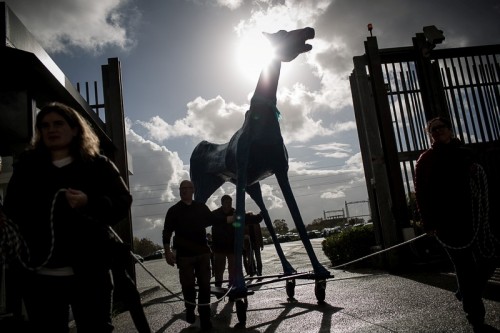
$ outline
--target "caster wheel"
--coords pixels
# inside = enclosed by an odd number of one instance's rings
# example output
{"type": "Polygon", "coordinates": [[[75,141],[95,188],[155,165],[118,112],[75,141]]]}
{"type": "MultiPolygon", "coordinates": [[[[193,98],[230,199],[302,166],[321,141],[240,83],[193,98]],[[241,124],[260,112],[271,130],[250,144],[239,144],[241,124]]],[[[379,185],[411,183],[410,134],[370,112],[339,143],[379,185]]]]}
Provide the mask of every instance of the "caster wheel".
{"type": "Polygon", "coordinates": [[[243,298],[241,299],[237,299],[236,302],[236,310],[238,321],[241,323],[245,323],[246,321],[247,316],[246,314],[248,306],[247,299],[248,298],[243,298]]]}
{"type": "Polygon", "coordinates": [[[323,303],[325,299],[326,295],[326,280],[317,280],[315,284],[315,295],[318,302],[319,303],[323,303]]]}
{"type": "Polygon", "coordinates": [[[286,280],[286,292],[289,299],[294,299],[295,290],[295,286],[296,284],[295,279],[289,279],[291,280],[286,280]]]}

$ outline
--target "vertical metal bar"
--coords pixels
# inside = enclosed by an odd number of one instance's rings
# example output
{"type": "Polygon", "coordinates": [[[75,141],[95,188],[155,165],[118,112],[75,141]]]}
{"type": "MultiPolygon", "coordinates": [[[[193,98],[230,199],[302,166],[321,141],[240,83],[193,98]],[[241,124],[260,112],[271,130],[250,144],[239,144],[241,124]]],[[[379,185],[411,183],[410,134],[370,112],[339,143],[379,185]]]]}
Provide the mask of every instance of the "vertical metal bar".
{"type": "Polygon", "coordinates": [[[94,81],[94,92],[95,100],[96,112],[99,118],[100,109],[99,105],[98,92],[97,85],[97,81],[94,81]]]}
{"type": "Polygon", "coordinates": [[[425,132],[425,127],[426,123],[425,114],[423,110],[422,102],[420,96],[420,91],[418,85],[417,87],[418,81],[416,78],[416,73],[414,69],[409,72],[409,76],[412,88],[413,94],[413,98],[415,105],[415,109],[417,112],[417,125],[419,136],[419,144],[418,149],[421,150],[425,149],[427,146],[427,142],[425,132]]]}
{"type": "MultiPolygon", "coordinates": [[[[410,103],[410,93],[405,79],[405,75],[408,71],[407,68],[404,72],[402,68],[400,75],[401,84],[404,94],[404,101],[407,118],[407,126],[404,126],[409,130],[405,131],[410,133],[408,140],[408,151],[412,151],[415,150],[416,144],[415,130],[413,118],[412,113],[412,109],[410,103]]],[[[401,62],[400,65],[401,67],[401,62]]]]}
{"type": "MultiPolygon", "coordinates": [[[[446,59],[445,58],[446,77],[447,75],[449,85],[450,103],[451,103],[453,107],[450,113],[454,115],[455,121],[454,121],[456,128],[455,135],[460,135],[461,138],[462,136],[463,130],[460,115],[456,101],[454,88],[453,81],[450,69],[446,63],[446,59]]],[[[452,121],[453,123],[453,118],[452,121]]]]}
{"type": "Polygon", "coordinates": [[[480,109],[483,116],[485,126],[487,135],[487,141],[492,140],[493,136],[491,128],[487,111],[487,108],[485,104],[485,99],[483,94],[481,81],[479,77],[478,68],[478,66],[475,57],[472,58],[473,62],[473,71],[476,83],[477,88],[477,92],[480,104],[480,109]]]}
{"type": "Polygon", "coordinates": [[[494,116],[492,112],[493,105],[492,104],[493,102],[491,97],[491,93],[489,87],[489,82],[487,74],[484,63],[483,62],[483,56],[479,56],[480,65],[479,67],[480,71],[479,72],[482,79],[483,84],[482,85],[484,88],[484,92],[486,104],[486,111],[488,115],[490,125],[492,129],[492,133],[493,135],[491,139],[492,140],[494,140],[495,136],[495,132],[497,132],[497,127],[494,120],[494,116]]]}
{"type": "MultiPolygon", "coordinates": [[[[396,106],[394,100],[394,94],[396,94],[399,92],[397,86],[397,79],[395,75],[394,63],[392,63],[393,67],[393,72],[396,90],[396,92],[388,92],[388,96],[390,100],[391,101],[390,106],[392,113],[392,120],[394,131],[397,134],[398,152],[403,151],[403,143],[401,137],[401,135],[398,123],[398,118],[396,112],[396,106]]],[[[389,83],[391,82],[390,77],[389,71],[386,63],[384,64],[385,72],[386,76],[389,81],[389,83]]]]}
{"type": "Polygon", "coordinates": [[[476,141],[477,143],[479,139],[477,131],[478,128],[477,123],[477,116],[473,109],[471,108],[470,97],[470,79],[466,76],[464,71],[463,68],[463,64],[465,60],[464,58],[459,58],[458,62],[460,75],[462,79],[464,92],[465,97],[467,106],[466,108],[469,112],[473,134],[476,141]]]}
{"type": "Polygon", "coordinates": [[[493,93],[495,97],[495,101],[494,105],[496,106],[495,108],[497,115],[496,119],[498,125],[500,122],[500,74],[499,72],[495,70],[498,65],[495,55],[490,56],[494,59],[492,64],[489,57],[488,58],[488,62],[490,70],[491,76],[492,87],[493,93]]]}
{"type": "Polygon", "coordinates": [[[496,117],[496,109],[497,111],[500,99],[498,97],[498,92],[495,88],[495,73],[493,69],[490,61],[489,56],[485,56],[486,62],[484,66],[485,70],[485,76],[488,82],[488,90],[490,98],[491,112],[492,121],[496,134],[496,138],[498,138],[500,132],[499,117],[496,117]]]}
{"type": "Polygon", "coordinates": [[[404,71],[403,66],[401,62],[399,62],[399,75],[397,75],[398,72],[395,67],[393,62],[394,74],[398,92],[398,104],[400,111],[401,125],[402,123],[401,130],[403,134],[406,145],[404,151],[411,151],[411,147],[410,145],[411,141],[407,131],[408,125],[407,117],[404,116],[407,111],[404,105],[402,99],[406,97],[406,93],[405,88],[403,84],[399,84],[399,80],[401,75],[404,71]]]}
{"type": "Polygon", "coordinates": [[[89,87],[88,82],[85,82],[86,95],[86,99],[87,103],[89,103],[90,105],[89,98],[89,87]]]}
{"type": "Polygon", "coordinates": [[[466,56],[465,60],[467,72],[469,79],[469,81],[474,108],[477,118],[478,121],[479,131],[481,135],[481,141],[486,141],[486,136],[484,127],[484,121],[480,107],[478,104],[478,100],[477,95],[475,88],[476,82],[471,72],[471,67],[473,67],[473,65],[469,63],[469,58],[467,57],[466,56]]]}
{"type": "MultiPolygon", "coordinates": [[[[492,64],[489,60],[491,74],[492,78],[492,89],[494,92],[495,99],[494,108],[494,117],[497,122],[497,127],[500,128],[500,69],[499,65],[497,61],[496,55],[492,55],[493,61],[492,64]]],[[[496,139],[500,139],[500,129],[498,130],[496,139]]],[[[500,59],[500,54],[499,57],[500,59]]]]}
{"type": "Polygon", "coordinates": [[[445,95],[446,104],[448,112],[450,119],[451,122],[452,120],[452,114],[453,108],[451,104],[451,99],[449,86],[448,77],[446,73],[446,64],[445,59],[442,59],[440,63],[443,65],[440,68],[441,79],[443,83],[444,97],[445,95]]]}
{"type": "Polygon", "coordinates": [[[406,165],[407,161],[403,161],[401,162],[400,163],[400,169],[402,165],[402,172],[404,179],[405,188],[405,192],[409,197],[411,189],[410,186],[410,181],[408,175],[408,171],[406,165]]]}
{"type": "Polygon", "coordinates": [[[454,61],[457,58],[451,58],[450,60],[452,67],[451,67],[453,74],[455,84],[454,85],[457,96],[455,104],[460,112],[461,114],[463,126],[464,127],[467,138],[466,143],[472,143],[471,136],[469,127],[469,123],[465,108],[464,108],[460,84],[460,80],[459,80],[456,68],[454,61]]]}

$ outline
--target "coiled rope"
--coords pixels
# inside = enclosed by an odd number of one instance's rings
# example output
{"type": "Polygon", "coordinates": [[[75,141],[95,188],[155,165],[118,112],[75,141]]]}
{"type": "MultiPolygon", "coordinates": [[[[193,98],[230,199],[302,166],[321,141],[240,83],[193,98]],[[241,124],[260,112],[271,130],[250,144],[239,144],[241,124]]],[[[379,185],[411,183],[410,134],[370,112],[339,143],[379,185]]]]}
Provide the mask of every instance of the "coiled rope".
{"type": "MultiPolygon", "coordinates": [[[[53,220],[56,200],[59,194],[65,192],[67,189],[59,189],[55,194],[51,204],[50,219],[50,225],[51,245],[47,256],[43,263],[35,267],[29,266],[30,258],[29,248],[24,238],[21,234],[18,225],[11,221],[2,211],[0,215],[0,260],[5,263],[17,260],[25,269],[32,271],[37,271],[47,264],[52,256],[54,248],[54,225],[53,220]],[[25,256],[26,260],[23,259],[25,256]]],[[[169,289],[148,270],[135,256],[131,250],[130,253],[131,257],[142,266],[150,276],[151,276],[167,291],[180,300],[193,305],[207,306],[221,301],[230,293],[231,288],[219,299],[214,302],[203,304],[198,304],[187,301],[181,298],[175,294],[169,289]]],[[[110,226],[109,229],[120,242],[123,243],[122,239],[118,235],[110,226]]]]}
{"type": "Polygon", "coordinates": [[[500,245],[500,241],[495,237],[490,228],[489,213],[489,199],[487,175],[482,166],[478,164],[473,164],[471,170],[470,184],[471,192],[471,201],[472,223],[474,232],[471,240],[466,244],[462,246],[452,246],[439,239],[438,235],[436,238],[443,247],[454,250],[461,250],[466,249],[474,245],[476,245],[480,255],[484,258],[490,259],[495,257],[497,250],[496,245],[500,245]]]}
{"type": "Polygon", "coordinates": [[[59,189],[55,194],[52,201],[50,213],[50,230],[51,240],[49,252],[44,262],[36,267],[29,266],[30,259],[30,252],[25,240],[22,236],[17,225],[2,213],[0,224],[1,235],[0,242],[0,256],[3,262],[8,262],[16,260],[26,269],[32,271],[37,271],[47,264],[52,256],[54,248],[54,230],[53,221],[55,205],[58,195],[66,191],[66,189],[59,189]],[[26,256],[26,261],[22,259],[26,256]]]}

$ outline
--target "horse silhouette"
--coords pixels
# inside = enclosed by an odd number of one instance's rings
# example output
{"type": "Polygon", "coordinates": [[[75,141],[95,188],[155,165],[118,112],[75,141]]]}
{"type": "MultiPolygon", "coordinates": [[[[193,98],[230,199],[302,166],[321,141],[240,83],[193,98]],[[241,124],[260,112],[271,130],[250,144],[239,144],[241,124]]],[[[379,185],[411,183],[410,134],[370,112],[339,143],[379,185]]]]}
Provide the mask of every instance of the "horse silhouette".
{"type": "Polygon", "coordinates": [[[280,131],[279,120],[280,113],[276,107],[276,95],[282,62],[292,61],[300,54],[311,50],[313,46],[306,44],[306,40],[314,38],[315,30],[309,27],[288,32],[283,30],[273,34],[264,33],[275,49],[275,56],[261,72],[259,79],[242,127],[234,134],[228,143],[218,144],[202,141],[194,148],[190,161],[190,176],[195,188],[195,201],[206,202],[211,195],[227,181],[236,185],[235,253],[236,263],[235,281],[229,281],[233,288],[245,289],[241,263],[244,232],[245,204],[245,196],[247,192],[257,205],[273,240],[284,271],[284,275],[291,275],[297,272],[285,257],[277,237],[263,199],[259,182],[274,174],[276,177],[298,232],[311,262],[316,280],[331,277],[331,273],[319,263],[309,239],[288,179],[288,154],[280,131]]]}

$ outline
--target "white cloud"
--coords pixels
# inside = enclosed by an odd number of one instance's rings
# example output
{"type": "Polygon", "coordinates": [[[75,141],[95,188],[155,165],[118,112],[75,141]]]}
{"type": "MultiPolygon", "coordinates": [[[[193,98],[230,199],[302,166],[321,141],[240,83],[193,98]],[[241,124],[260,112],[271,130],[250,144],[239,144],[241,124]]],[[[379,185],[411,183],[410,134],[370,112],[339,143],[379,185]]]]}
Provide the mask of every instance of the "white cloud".
{"type": "Polygon", "coordinates": [[[281,113],[281,124],[282,133],[285,143],[298,142],[306,142],[317,136],[325,136],[333,134],[333,131],[323,126],[323,120],[316,120],[312,118],[315,101],[315,96],[306,90],[302,84],[295,84],[292,90],[284,88],[278,92],[278,108],[281,113]]]}
{"type": "Polygon", "coordinates": [[[351,156],[352,149],[351,149],[349,144],[341,143],[333,142],[335,143],[323,144],[315,145],[310,148],[317,151],[316,155],[325,158],[331,158],[342,159],[351,156]]]}
{"type": "Polygon", "coordinates": [[[326,158],[334,158],[339,159],[344,158],[350,156],[348,153],[342,152],[335,152],[325,153],[319,152],[315,154],[318,156],[320,156],[326,158]]]}
{"type": "Polygon", "coordinates": [[[243,1],[244,0],[216,0],[217,5],[218,5],[222,7],[226,7],[232,10],[239,8],[242,5],[243,1]]]}
{"type": "Polygon", "coordinates": [[[311,148],[318,151],[333,150],[338,150],[346,152],[350,152],[351,151],[350,146],[349,144],[334,142],[331,143],[314,145],[311,148]]]}
{"type": "MultiPolygon", "coordinates": [[[[209,100],[199,97],[187,104],[187,112],[184,118],[177,120],[173,124],[169,124],[157,115],[148,121],[137,121],[137,123],[148,130],[150,139],[161,141],[184,136],[189,136],[200,139],[209,139],[212,143],[226,143],[230,138],[241,126],[244,120],[244,115],[249,105],[237,105],[233,103],[227,103],[221,96],[209,100]]],[[[285,110],[281,115],[280,125],[285,142],[305,142],[315,137],[331,135],[334,131],[323,126],[323,120],[315,120],[311,117],[313,101],[310,94],[305,91],[301,85],[296,84],[293,91],[285,90],[279,93],[279,109],[285,110]]]]}
{"type": "Polygon", "coordinates": [[[336,199],[343,198],[346,196],[344,192],[343,191],[339,189],[340,190],[332,191],[327,191],[322,193],[320,197],[323,199],[336,199]]]}
{"type": "Polygon", "coordinates": [[[219,96],[209,101],[199,97],[187,104],[187,112],[185,117],[176,121],[172,126],[158,116],[151,118],[148,122],[138,121],[137,123],[149,131],[149,137],[155,140],[162,141],[177,137],[188,136],[201,139],[209,139],[213,142],[218,143],[226,142],[242,124],[244,119],[244,114],[249,107],[245,105],[239,106],[233,103],[226,103],[222,97],[219,96]]]}
{"type": "Polygon", "coordinates": [[[286,207],[285,201],[280,197],[276,196],[274,192],[275,191],[274,187],[266,184],[262,184],[261,189],[263,196],[265,199],[265,203],[268,210],[286,207]]]}
{"type": "Polygon", "coordinates": [[[6,2],[21,20],[32,34],[39,40],[45,50],[51,53],[69,52],[70,48],[74,47],[97,54],[107,47],[117,47],[123,49],[129,49],[135,45],[134,30],[141,18],[140,12],[134,7],[129,5],[129,0],[77,0],[73,1],[61,0],[7,0],[6,2]]]}
{"type": "Polygon", "coordinates": [[[132,160],[133,170],[133,174],[129,178],[131,192],[133,196],[132,214],[134,225],[134,229],[138,235],[142,238],[156,234],[155,238],[149,238],[159,242],[158,235],[160,235],[163,227],[163,219],[168,208],[174,201],[178,199],[177,193],[174,193],[182,179],[190,177],[177,153],[170,151],[165,147],[143,138],[132,130],[130,120],[126,118],[126,132],[128,153],[132,160]]]}

